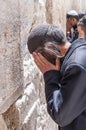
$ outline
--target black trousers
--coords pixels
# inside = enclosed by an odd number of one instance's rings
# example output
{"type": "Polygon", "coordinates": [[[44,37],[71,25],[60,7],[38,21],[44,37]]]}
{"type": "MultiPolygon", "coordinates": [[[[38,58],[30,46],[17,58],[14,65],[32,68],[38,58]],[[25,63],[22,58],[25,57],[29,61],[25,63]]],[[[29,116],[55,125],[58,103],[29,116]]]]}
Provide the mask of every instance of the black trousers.
{"type": "Polygon", "coordinates": [[[64,127],[59,127],[59,130],[86,130],[86,111],[82,112],[75,120],[74,119],[72,123],[64,127]]]}

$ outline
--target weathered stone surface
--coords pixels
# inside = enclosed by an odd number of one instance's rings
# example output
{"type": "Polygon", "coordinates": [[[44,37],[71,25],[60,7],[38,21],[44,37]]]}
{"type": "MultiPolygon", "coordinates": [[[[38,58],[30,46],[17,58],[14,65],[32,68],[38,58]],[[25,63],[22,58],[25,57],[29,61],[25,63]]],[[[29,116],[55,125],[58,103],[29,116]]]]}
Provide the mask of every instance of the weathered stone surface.
{"type": "Polygon", "coordinates": [[[86,0],[75,0],[77,1],[73,0],[69,1],[70,0],[66,0],[65,7],[66,7],[66,11],[73,9],[79,12],[86,11],[86,5],[85,7],[86,3],[86,0]]]}
{"type": "Polygon", "coordinates": [[[66,10],[64,4],[65,6],[65,0],[60,1],[62,0],[57,1],[59,0],[53,0],[55,1],[51,0],[47,0],[46,3],[46,19],[48,23],[52,23],[57,25],[61,25],[62,26],[64,31],[65,31],[65,27],[66,17],[66,10]],[[64,19],[63,17],[64,15],[64,19]]]}
{"type": "Polygon", "coordinates": [[[19,111],[19,115],[21,119],[22,124],[23,123],[28,114],[30,110],[33,106],[34,102],[37,102],[38,98],[36,89],[33,83],[30,84],[26,86],[28,87],[25,88],[24,95],[17,101],[15,105],[16,105],[16,107],[19,111]]]}
{"type": "Polygon", "coordinates": [[[32,130],[37,130],[38,129],[37,126],[37,117],[36,119],[37,115],[37,103],[39,102],[35,102],[34,104],[33,102],[33,106],[27,115],[27,116],[24,121],[23,124],[22,130],[29,130],[27,129],[32,130]]]}
{"type": "MultiPolygon", "coordinates": [[[[31,126],[35,127],[37,126],[33,125],[37,119],[37,106],[39,102],[39,98],[38,100],[35,87],[33,83],[30,84],[30,85],[25,88],[24,95],[18,99],[18,101],[7,110],[3,115],[5,121],[7,125],[9,130],[26,130],[30,129],[32,130],[31,127],[31,126]],[[30,122],[33,122],[33,124],[30,124],[30,122]],[[32,116],[33,114],[33,118],[32,116]]],[[[35,130],[34,128],[33,130],[35,130]]]]}
{"type": "Polygon", "coordinates": [[[16,99],[21,95],[23,82],[22,69],[21,49],[20,40],[20,22],[19,9],[19,5],[18,0],[13,0],[15,1],[9,0],[6,1],[0,0],[0,113],[1,113],[5,112],[16,99]]]}
{"type": "Polygon", "coordinates": [[[0,115],[0,130],[7,130],[7,127],[2,115],[0,115]]]}
{"type": "Polygon", "coordinates": [[[21,128],[21,120],[19,114],[19,110],[15,107],[17,106],[13,105],[3,114],[4,119],[8,129],[6,130],[21,130],[20,126],[21,128]]]}

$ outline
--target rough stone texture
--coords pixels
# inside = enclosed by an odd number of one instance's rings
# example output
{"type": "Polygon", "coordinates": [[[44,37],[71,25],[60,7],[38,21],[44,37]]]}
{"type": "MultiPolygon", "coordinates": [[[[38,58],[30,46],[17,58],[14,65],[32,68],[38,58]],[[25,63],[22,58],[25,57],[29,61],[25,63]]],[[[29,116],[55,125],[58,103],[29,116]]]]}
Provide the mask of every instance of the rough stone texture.
{"type": "Polygon", "coordinates": [[[54,123],[50,117],[47,112],[46,105],[44,90],[44,84],[42,74],[34,63],[33,59],[29,52],[28,52],[26,44],[29,33],[33,28],[35,26],[40,23],[53,23],[61,25],[64,31],[65,31],[66,15],[66,11],[67,11],[71,9],[75,9],[78,11],[85,10],[86,12],[85,4],[86,6],[86,0],[75,0],[77,1],[71,0],[72,1],[66,0],[13,0],[15,1],[9,0],[0,0],[1,11],[0,12],[0,29],[1,27],[0,34],[0,75],[1,73],[0,82],[0,86],[1,84],[0,91],[1,89],[0,98],[0,113],[4,112],[0,118],[0,128],[4,127],[4,128],[0,130],[57,130],[57,124],[54,123]],[[24,92],[20,98],[21,92],[21,87],[23,83],[22,73],[21,52],[21,45],[22,47],[23,53],[24,81],[24,92]],[[17,99],[17,100],[14,104],[13,102],[17,99]],[[4,125],[4,126],[2,124],[3,121],[4,125]],[[7,129],[5,127],[7,125],[7,129]]]}
{"type": "Polygon", "coordinates": [[[65,0],[58,0],[60,1],[56,0],[47,0],[46,3],[46,21],[49,23],[53,23],[59,25],[61,25],[62,26],[64,31],[65,31],[65,27],[66,17],[66,10],[64,4],[65,6],[65,0]],[[64,15],[64,19],[63,17],[64,15]]]}
{"type": "Polygon", "coordinates": [[[5,121],[7,126],[7,130],[21,130],[20,127],[21,125],[19,113],[18,108],[17,110],[15,105],[14,105],[10,106],[10,107],[3,115],[3,117],[5,121]]]}
{"type": "Polygon", "coordinates": [[[6,1],[0,0],[0,114],[4,112],[9,108],[11,104],[13,104],[16,99],[21,95],[23,82],[22,68],[21,52],[20,37],[20,24],[19,7],[18,0],[13,0],[15,1],[9,0],[6,1]]]}
{"type": "MultiPolygon", "coordinates": [[[[39,102],[37,97],[35,88],[34,84],[31,83],[29,86],[27,86],[24,92],[24,95],[18,99],[16,103],[9,108],[8,111],[6,111],[3,115],[4,119],[6,122],[7,126],[9,130],[28,130],[28,127],[30,130],[32,125],[34,127],[32,128],[36,127],[35,124],[37,116],[37,112],[36,108],[38,103],[39,102]],[[31,125],[30,122],[33,122],[31,125]]],[[[36,129],[32,129],[34,130],[36,129]]]]}
{"type": "Polygon", "coordinates": [[[66,5],[66,11],[71,10],[69,9],[73,9],[77,11],[78,12],[80,12],[85,11],[86,13],[86,0],[75,0],[77,1],[73,0],[69,1],[70,0],[66,0],[65,7],[66,5]]]}
{"type": "Polygon", "coordinates": [[[0,115],[0,130],[7,130],[7,127],[2,115],[0,115]]]}

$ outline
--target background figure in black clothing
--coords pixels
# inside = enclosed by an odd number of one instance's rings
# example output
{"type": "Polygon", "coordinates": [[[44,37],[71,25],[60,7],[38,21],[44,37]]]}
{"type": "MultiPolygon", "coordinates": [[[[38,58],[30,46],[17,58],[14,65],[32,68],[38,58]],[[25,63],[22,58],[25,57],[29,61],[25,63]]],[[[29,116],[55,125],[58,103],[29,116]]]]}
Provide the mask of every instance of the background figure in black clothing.
{"type": "Polygon", "coordinates": [[[79,37],[81,38],[85,38],[86,41],[86,15],[84,15],[79,21],[77,25],[78,29],[79,37]],[[82,34],[83,34],[83,35],[82,36],[82,34]]]}
{"type": "Polygon", "coordinates": [[[85,17],[86,13],[84,12],[79,12],[78,16],[79,14],[79,19],[81,19],[84,15],[85,17]]]}
{"type": "Polygon", "coordinates": [[[67,34],[66,32],[67,40],[71,43],[77,39],[78,38],[78,34],[77,25],[79,18],[78,14],[75,10],[71,10],[67,13],[66,18],[67,20],[66,27],[67,32],[66,30],[67,34]],[[67,27],[71,26],[70,27],[70,28],[67,27]]]}

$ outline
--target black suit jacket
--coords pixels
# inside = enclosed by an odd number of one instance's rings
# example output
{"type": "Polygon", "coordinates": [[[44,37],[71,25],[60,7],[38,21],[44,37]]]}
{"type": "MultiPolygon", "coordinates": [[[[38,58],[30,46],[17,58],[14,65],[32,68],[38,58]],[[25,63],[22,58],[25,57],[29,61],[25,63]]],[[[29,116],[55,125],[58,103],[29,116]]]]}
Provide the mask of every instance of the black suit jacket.
{"type": "MultiPolygon", "coordinates": [[[[60,127],[59,129],[62,130],[80,130],[83,128],[77,127],[76,126],[75,120],[79,120],[82,115],[82,114],[86,109],[86,43],[84,39],[80,38],[81,39],[77,39],[71,46],[67,52],[61,68],[61,71],[52,70],[47,72],[44,74],[45,86],[45,92],[47,104],[47,108],[49,113],[52,118],[60,127]],[[71,126],[72,124],[72,128],[71,126]]],[[[86,130],[86,117],[85,115],[84,121],[85,119],[85,123],[83,125],[85,128],[82,130],[86,130]]],[[[81,122],[82,120],[79,123],[81,122]]]]}

